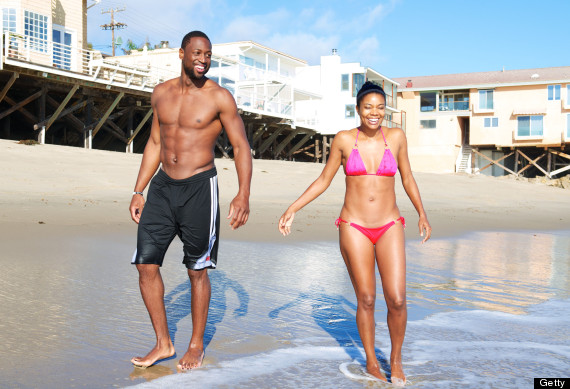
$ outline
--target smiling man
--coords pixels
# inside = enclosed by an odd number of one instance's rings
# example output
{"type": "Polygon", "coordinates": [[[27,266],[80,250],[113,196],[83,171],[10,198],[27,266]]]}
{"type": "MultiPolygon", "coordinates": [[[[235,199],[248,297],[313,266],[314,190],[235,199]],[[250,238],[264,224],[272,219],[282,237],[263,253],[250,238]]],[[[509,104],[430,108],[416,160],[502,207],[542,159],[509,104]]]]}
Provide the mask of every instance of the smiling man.
{"type": "Polygon", "coordinates": [[[192,336],[187,350],[177,365],[183,371],[201,366],[204,355],[204,336],[211,292],[207,268],[216,268],[219,237],[219,214],[217,174],[214,162],[214,145],[223,128],[232,144],[239,185],[238,193],[230,204],[228,218],[232,230],[246,224],[249,213],[249,196],[252,168],[250,148],[246,138],[243,123],[232,94],[205,76],[210,67],[212,52],[211,41],[202,31],[192,31],[183,38],[179,54],[181,61],[181,76],[156,86],[151,97],[153,118],[150,137],[145,148],[130,207],[131,217],[138,224],[137,249],[132,261],[139,273],[139,286],[156,335],[156,346],[145,357],[134,357],[131,361],[135,366],[145,368],[176,353],[169,334],[164,301],[164,286],[160,272],[165,253],[173,238],[178,235],[183,243],[183,260],[189,275],[191,287],[192,336]],[[148,198],[145,204],[143,192],[149,182],[148,198]]]}

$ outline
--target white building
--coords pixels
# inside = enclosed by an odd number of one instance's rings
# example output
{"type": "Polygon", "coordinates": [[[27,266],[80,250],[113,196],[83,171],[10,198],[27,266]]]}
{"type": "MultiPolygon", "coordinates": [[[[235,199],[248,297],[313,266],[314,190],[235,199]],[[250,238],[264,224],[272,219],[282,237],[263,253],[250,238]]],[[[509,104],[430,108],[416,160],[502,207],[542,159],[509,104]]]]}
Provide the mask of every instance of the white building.
{"type": "MultiPolygon", "coordinates": [[[[313,130],[324,135],[332,135],[360,124],[355,107],[355,97],[358,90],[365,81],[370,80],[383,86],[387,95],[387,112],[385,126],[403,126],[402,114],[397,108],[395,98],[399,84],[370,68],[364,67],[357,63],[342,63],[341,58],[334,49],[332,55],[322,56],[320,65],[310,66],[305,61],[251,41],[244,41],[222,44],[214,44],[212,62],[208,76],[232,92],[239,108],[245,111],[267,115],[288,121],[292,128],[299,126],[313,130]]],[[[159,48],[161,49],[136,51],[128,55],[112,58],[123,64],[151,69],[151,74],[160,74],[159,81],[176,77],[180,74],[180,61],[177,49],[159,48]]]]}
{"type": "Polygon", "coordinates": [[[387,103],[386,116],[384,125],[391,126],[401,126],[402,120],[395,125],[394,120],[395,116],[399,119],[401,115],[396,106],[397,99],[393,97],[397,95],[398,83],[371,69],[363,66],[359,63],[342,63],[339,55],[333,50],[331,55],[321,57],[320,65],[301,67],[297,68],[293,87],[302,86],[321,96],[320,101],[302,102],[297,103],[297,112],[313,112],[318,119],[317,131],[324,135],[333,135],[342,130],[346,130],[359,125],[359,119],[356,110],[356,94],[365,81],[374,81],[383,87],[387,95],[387,103]]]}

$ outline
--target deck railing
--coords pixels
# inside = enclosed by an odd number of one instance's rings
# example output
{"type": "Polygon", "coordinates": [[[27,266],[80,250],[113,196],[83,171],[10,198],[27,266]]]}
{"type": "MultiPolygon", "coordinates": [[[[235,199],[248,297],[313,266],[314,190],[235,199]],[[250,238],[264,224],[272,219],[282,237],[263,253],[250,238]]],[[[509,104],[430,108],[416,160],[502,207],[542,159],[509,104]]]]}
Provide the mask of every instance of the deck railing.
{"type": "Polygon", "coordinates": [[[111,59],[105,59],[99,51],[87,50],[72,46],[4,31],[2,43],[3,49],[3,63],[26,67],[48,70],[55,73],[72,72],[76,77],[101,83],[151,91],[156,84],[177,75],[165,69],[152,69],[148,67],[144,68],[125,65],[111,59]]]}
{"type": "MultiPolygon", "coordinates": [[[[100,51],[88,50],[5,31],[0,46],[1,57],[0,68],[6,64],[33,69],[105,84],[152,92],[155,85],[178,76],[178,72],[165,68],[126,64],[116,57],[104,58],[100,51]]],[[[315,126],[318,122],[318,118],[295,118],[294,101],[285,94],[280,93],[284,85],[292,85],[292,79],[273,71],[267,72],[240,63],[237,69],[232,66],[211,69],[213,79],[219,78],[222,86],[226,86],[234,96],[240,108],[274,116],[282,117],[303,125],[315,126]],[[280,90],[269,89],[266,94],[255,92],[258,81],[272,86],[283,85],[280,90]],[[248,77],[241,81],[236,82],[235,77],[240,78],[243,69],[249,69],[248,77]]]]}

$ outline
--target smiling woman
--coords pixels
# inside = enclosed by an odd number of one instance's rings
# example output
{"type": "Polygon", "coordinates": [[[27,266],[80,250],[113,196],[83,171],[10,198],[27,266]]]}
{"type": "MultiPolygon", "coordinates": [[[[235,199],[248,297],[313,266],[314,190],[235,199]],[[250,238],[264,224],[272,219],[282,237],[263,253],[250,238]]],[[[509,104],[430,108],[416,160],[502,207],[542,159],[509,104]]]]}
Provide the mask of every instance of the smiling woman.
{"type": "Polygon", "coordinates": [[[431,236],[431,228],[426,216],[417,186],[412,174],[408,158],[405,134],[400,128],[382,128],[381,124],[385,116],[386,94],[381,87],[371,82],[365,82],[356,95],[356,106],[361,124],[358,128],[339,132],[333,142],[329,159],[321,174],[297,200],[288,208],[279,221],[279,229],[284,236],[290,234],[295,214],[327,189],[342,163],[347,178],[344,204],[335,225],[339,228],[340,249],[357,298],[356,322],[366,355],[367,373],[380,380],[388,381],[381,372],[375,351],[375,324],[374,317],[376,293],[375,263],[379,270],[385,299],[388,309],[387,321],[392,345],[390,361],[390,381],[395,384],[405,384],[401,352],[407,320],[406,295],[406,268],[404,232],[405,222],[396,204],[394,175],[399,170],[404,188],[419,215],[419,227],[420,235],[426,234],[423,243],[431,236]],[[377,165],[377,170],[370,172],[377,165]]]}

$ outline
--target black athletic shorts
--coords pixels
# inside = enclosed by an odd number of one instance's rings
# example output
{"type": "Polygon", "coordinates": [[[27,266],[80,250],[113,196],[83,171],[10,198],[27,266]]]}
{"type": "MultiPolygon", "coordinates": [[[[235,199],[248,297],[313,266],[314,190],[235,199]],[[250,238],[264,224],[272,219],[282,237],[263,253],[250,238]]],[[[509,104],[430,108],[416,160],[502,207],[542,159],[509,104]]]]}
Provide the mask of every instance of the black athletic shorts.
{"type": "Polygon", "coordinates": [[[219,235],[219,212],[217,174],[215,167],[210,170],[198,173],[186,179],[176,180],[169,177],[162,169],[155,175],[150,184],[146,201],[138,227],[137,248],[132,260],[132,264],[156,264],[161,266],[166,252],[172,240],[177,234],[183,243],[184,258],[183,262],[188,269],[197,270],[216,267],[219,235]]]}

